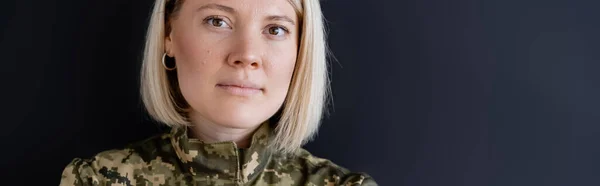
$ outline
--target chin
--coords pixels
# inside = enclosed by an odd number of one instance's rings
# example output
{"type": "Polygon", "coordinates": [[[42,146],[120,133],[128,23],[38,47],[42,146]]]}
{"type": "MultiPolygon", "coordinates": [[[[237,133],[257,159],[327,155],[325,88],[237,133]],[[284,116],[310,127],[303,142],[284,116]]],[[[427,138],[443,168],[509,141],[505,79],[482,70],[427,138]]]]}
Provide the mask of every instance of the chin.
{"type": "Polygon", "coordinates": [[[267,117],[262,117],[257,115],[256,111],[249,111],[241,112],[229,111],[227,112],[218,112],[213,115],[212,120],[217,124],[233,128],[242,129],[253,128],[257,127],[266,120],[269,118],[267,117]]]}
{"type": "Polygon", "coordinates": [[[224,100],[213,100],[211,109],[206,109],[204,113],[209,117],[206,117],[216,124],[228,127],[242,129],[253,128],[257,127],[272,116],[276,111],[276,106],[271,106],[268,102],[261,99],[257,100],[247,100],[228,99],[224,100]]]}
{"type": "Polygon", "coordinates": [[[190,105],[195,109],[194,113],[198,114],[199,117],[207,120],[213,123],[213,124],[225,127],[239,129],[251,129],[257,127],[274,115],[282,104],[277,104],[278,102],[260,97],[256,98],[247,98],[241,99],[237,97],[228,97],[216,96],[216,97],[209,99],[198,100],[197,104],[190,105]]]}

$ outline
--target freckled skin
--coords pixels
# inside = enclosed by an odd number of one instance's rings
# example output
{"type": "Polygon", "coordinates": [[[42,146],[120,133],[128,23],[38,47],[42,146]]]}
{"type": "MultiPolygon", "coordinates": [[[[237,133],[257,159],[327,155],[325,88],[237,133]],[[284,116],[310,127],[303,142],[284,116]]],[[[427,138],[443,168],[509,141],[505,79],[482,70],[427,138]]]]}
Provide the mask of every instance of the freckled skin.
{"type": "Polygon", "coordinates": [[[177,18],[172,21],[172,31],[165,40],[165,44],[168,55],[175,58],[177,65],[177,74],[182,95],[191,107],[192,120],[199,120],[221,126],[240,129],[255,128],[262,122],[271,117],[281,106],[287,94],[297,56],[298,42],[298,26],[279,20],[265,20],[266,16],[277,15],[287,16],[298,24],[298,19],[292,5],[287,0],[259,0],[253,1],[211,0],[185,1],[181,8],[177,18]],[[216,86],[219,82],[232,79],[244,80],[259,84],[264,90],[260,93],[255,95],[243,97],[228,94],[216,86]],[[195,11],[204,5],[215,3],[234,8],[234,13],[216,9],[204,9],[200,11],[195,11]],[[225,22],[230,28],[223,28],[209,24],[204,20],[210,16],[217,16],[225,22]],[[289,33],[274,36],[267,31],[274,26],[283,26],[289,29],[289,33]]]}

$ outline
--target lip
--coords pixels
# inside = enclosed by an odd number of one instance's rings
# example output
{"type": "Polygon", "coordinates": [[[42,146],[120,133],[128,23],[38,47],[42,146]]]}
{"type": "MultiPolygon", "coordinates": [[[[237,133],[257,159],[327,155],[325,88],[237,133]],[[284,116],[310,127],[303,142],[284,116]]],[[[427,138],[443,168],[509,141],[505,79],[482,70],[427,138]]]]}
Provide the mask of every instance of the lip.
{"type": "Polygon", "coordinates": [[[262,87],[257,84],[250,81],[234,80],[227,80],[229,81],[224,81],[217,84],[216,87],[226,91],[227,92],[233,95],[242,96],[249,96],[260,93],[264,90],[262,87]]]}

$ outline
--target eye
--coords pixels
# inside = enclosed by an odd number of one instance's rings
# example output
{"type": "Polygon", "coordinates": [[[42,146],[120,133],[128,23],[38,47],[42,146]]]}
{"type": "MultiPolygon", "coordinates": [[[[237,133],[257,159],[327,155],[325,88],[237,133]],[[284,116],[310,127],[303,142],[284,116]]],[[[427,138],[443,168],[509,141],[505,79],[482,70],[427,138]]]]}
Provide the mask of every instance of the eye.
{"type": "Polygon", "coordinates": [[[273,27],[269,27],[267,31],[268,31],[268,34],[276,36],[282,36],[288,32],[288,31],[285,27],[279,26],[271,26],[273,27]]]}
{"type": "Polygon", "coordinates": [[[209,17],[205,19],[205,21],[208,25],[221,28],[230,28],[230,27],[227,22],[223,19],[218,17],[209,17]]]}

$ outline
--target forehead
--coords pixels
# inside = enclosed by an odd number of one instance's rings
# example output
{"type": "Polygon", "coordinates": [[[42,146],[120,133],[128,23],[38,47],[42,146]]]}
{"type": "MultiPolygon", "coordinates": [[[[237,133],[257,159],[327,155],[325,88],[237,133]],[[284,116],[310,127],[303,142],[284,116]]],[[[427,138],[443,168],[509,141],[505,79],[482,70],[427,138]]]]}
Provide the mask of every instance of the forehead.
{"type": "Polygon", "coordinates": [[[185,0],[181,8],[193,12],[200,11],[204,11],[213,10],[229,12],[235,14],[242,16],[256,16],[263,15],[282,14],[287,15],[291,17],[296,17],[296,11],[293,6],[289,0],[185,0]]]}

